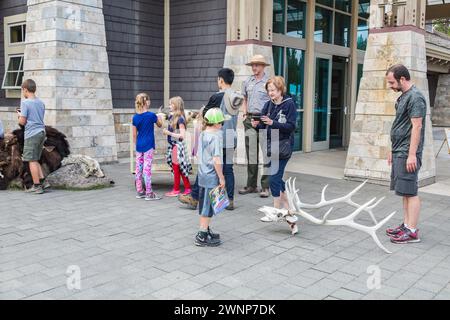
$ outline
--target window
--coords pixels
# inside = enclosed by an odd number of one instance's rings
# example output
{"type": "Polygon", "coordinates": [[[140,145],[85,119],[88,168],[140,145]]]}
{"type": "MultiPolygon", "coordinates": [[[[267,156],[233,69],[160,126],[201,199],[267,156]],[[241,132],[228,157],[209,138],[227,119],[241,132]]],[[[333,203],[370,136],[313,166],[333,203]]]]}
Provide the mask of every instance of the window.
{"type": "Polygon", "coordinates": [[[9,25],[9,43],[12,44],[16,44],[23,43],[25,42],[26,30],[26,25],[22,23],[23,24],[15,25],[9,25]]]}
{"type": "Polygon", "coordinates": [[[315,23],[315,30],[314,35],[315,41],[320,42],[327,43],[331,43],[332,27],[332,11],[316,6],[315,23]]]}
{"type": "Polygon", "coordinates": [[[360,0],[359,3],[359,9],[358,7],[359,12],[359,16],[363,18],[368,19],[370,15],[370,0],[360,0]]]}
{"type": "Polygon", "coordinates": [[[273,53],[274,63],[275,75],[282,76],[284,76],[284,48],[282,47],[277,46],[273,46],[273,53]]]}
{"type": "Polygon", "coordinates": [[[316,0],[316,3],[331,7],[333,7],[333,0],[316,0]]]}
{"type": "Polygon", "coordinates": [[[342,11],[346,12],[351,13],[351,0],[336,0],[335,3],[335,8],[342,11]]]}
{"type": "Polygon", "coordinates": [[[369,31],[367,20],[359,19],[358,25],[357,38],[357,48],[360,50],[366,50],[368,37],[369,31]]]}
{"type": "Polygon", "coordinates": [[[21,14],[19,15],[4,17],[3,31],[4,37],[4,50],[5,54],[4,59],[4,68],[0,72],[5,72],[1,75],[1,89],[6,90],[6,98],[20,98],[20,88],[24,75],[24,57],[26,34],[26,14],[21,14]]]}
{"type": "Polygon", "coordinates": [[[306,3],[302,2],[298,0],[288,0],[287,21],[287,35],[294,37],[301,38],[305,38],[306,22],[306,3]]]}
{"type": "Polygon", "coordinates": [[[342,46],[348,47],[350,46],[351,30],[351,18],[350,16],[338,13],[335,13],[335,19],[334,40],[334,44],[342,46]]]}
{"type": "Polygon", "coordinates": [[[275,0],[273,6],[273,32],[275,33],[279,33],[284,34],[285,32],[285,0],[275,0]]]}
{"type": "Polygon", "coordinates": [[[297,105],[299,109],[297,113],[297,127],[294,134],[294,151],[301,151],[302,149],[303,140],[302,136],[303,132],[303,95],[304,87],[303,83],[304,79],[304,51],[296,49],[290,48],[286,48],[286,55],[287,73],[286,82],[288,94],[293,98],[297,105]]]}
{"type": "Polygon", "coordinates": [[[9,57],[9,59],[6,70],[3,82],[2,89],[20,89],[22,83],[24,71],[23,73],[23,65],[24,55],[19,56],[13,56],[9,57]]]}

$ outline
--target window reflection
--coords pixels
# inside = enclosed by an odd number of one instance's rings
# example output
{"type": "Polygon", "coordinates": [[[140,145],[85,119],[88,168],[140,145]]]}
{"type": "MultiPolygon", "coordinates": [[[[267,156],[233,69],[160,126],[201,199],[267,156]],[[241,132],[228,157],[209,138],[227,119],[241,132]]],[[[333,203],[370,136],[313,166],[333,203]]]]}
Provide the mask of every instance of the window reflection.
{"type": "Polygon", "coordinates": [[[289,0],[288,3],[287,17],[288,15],[287,24],[287,35],[300,38],[305,38],[306,14],[306,5],[304,2],[297,0],[289,0]]]}
{"type": "Polygon", "coordinates": [[[350,46],[351,28],[351,17],[343,14],[336,13],[335,16],[335,33],[334,44],[343,46],[348,47],[350,46]]]}
{"type": "Polygon", "coordinates": [[[365,20],[360,19],[358,23],[357,40],[357,48],[361,50],[366,50],[368,37],[369,31],[368,24],[369,23],[365,20]]]}
{"type": "Polygon", "coordinates": [[[331,43],[332,21],[332,11],[320,7],[316,7],[315,22],[315,28],[314,37],[317,42],[331,43]]]}

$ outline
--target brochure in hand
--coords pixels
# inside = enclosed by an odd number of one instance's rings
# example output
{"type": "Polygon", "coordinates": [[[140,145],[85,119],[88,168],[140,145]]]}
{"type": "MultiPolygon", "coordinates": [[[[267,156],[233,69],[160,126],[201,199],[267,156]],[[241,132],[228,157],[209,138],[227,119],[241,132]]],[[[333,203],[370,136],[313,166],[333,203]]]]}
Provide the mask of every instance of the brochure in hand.
{"type": "Polygon", "coordinates": [[[216,215],[220,213],[226,209],[229,205],[230,203],[227,195],[226,190],[218,186],[210,191],[209,195],[211,200],[211,202],[214,212],[216,215]]]}

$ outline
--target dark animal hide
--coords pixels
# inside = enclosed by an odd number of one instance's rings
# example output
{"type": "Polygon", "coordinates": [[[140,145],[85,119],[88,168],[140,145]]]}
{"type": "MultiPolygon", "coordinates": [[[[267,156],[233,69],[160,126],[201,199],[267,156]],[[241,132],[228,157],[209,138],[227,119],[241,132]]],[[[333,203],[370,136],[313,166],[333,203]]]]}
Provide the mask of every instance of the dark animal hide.
{"type": "MultiPolygon", "coordinates": [[[[8,188],[10,182],[17,178],[21,179],[23,187],[30,188],[33,183],[28,163],[24,163],[21,156],[23,152],[24,142],[24,128],[16,130],[11,134],[7,135],[4,140],[0,140],[0,190],[4,190],[8,188]]],[[[46,131],[47,138],[44,144],[44,149],[40,160],[45,176],[55,171],[61,167],[62,160],[70,154],[70,147],[65,135],[54,128],[47,126],[46,131]]]]}

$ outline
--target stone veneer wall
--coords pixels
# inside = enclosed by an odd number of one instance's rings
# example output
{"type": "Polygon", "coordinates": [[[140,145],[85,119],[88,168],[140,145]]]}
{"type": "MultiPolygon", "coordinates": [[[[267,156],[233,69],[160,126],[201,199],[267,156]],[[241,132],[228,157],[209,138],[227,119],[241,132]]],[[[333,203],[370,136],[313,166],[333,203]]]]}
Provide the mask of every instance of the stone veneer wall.
{"type": "Polygon", "coordinates": [[[106,50],[106,41],[104,19],[101,0],[57,0],[53,1],[39,0],[28,0],[27,31],[27,40],[25,52],[25,77],[34,79],[38,84],[38,96],[46,103],[46,124],[53,126],[65,133],[70,141],[72,152],[93,157],[102,162],[112,162],[117,161],[116,141],[112,105],[111,88],[109,74],[108,56],[106,50]]]}
{"type": "Polygon", "coordinates": [[[433,140],[430,113],[425,42],[424,34],[413,31],[399,31],[395,32],[372,33],[369,35],[364,67],[352,130],[345,171],[345,177],[352,179],[368,179],[373,183],[389,184],[391,168],[387,164],[388,153],[391,149],[390,132],[395,115],[395,102],[400,95],[387,88],[385,77],[386,70],[392,65],[398,63],[403,63],[410,71],[413,81],[426,98],[428,107],[426,125],[426,131],[423,164],[419,178],[421,185],[435,183],[436,169],[433,147],[433,140]]]}
{"type": "Polygon", "coordinates": [[[432,116],[433,124],[437,126],[443,126],[450,127],[450,74],[440,74],[439,77],[438,84],[436,92],[436,97],[432,116]]]}

